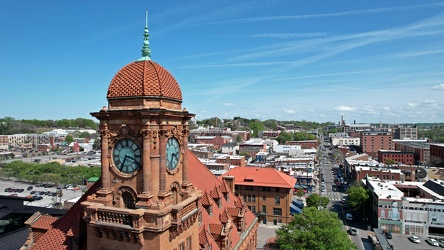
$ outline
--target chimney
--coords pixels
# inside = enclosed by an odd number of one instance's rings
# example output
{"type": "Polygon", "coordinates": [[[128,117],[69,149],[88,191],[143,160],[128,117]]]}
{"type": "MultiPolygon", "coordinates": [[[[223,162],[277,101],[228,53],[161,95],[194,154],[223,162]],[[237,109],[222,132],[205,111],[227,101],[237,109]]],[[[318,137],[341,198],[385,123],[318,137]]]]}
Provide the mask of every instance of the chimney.
{"type": "Polygon", "coordinates": [[[356,124],[356,120],[354,120],[354,124],[356,124]]]}
{"type": "Polygon", "coordinates": [[[235,178],[234,176],[226,175],[228,176],[223,176],[222,178],[228,188],[230,188],[233,193],[235,190],[235,184],[234,182],[235,178]]]}

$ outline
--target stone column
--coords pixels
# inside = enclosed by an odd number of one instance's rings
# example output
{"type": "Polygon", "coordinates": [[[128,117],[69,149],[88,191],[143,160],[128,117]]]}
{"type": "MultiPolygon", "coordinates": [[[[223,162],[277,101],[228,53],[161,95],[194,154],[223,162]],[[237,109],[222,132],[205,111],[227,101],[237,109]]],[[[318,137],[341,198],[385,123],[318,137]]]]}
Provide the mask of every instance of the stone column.
{"type": "Polygon", "coordinates": [[[160,164],[160,175],[159,179],[160,183],[160,187],[159,194],[162,196],[166,194],[167,193],[166,188],[166,143],[168,135],[166,130],[160,130],[159,133],[159,144],[160,164]]]}
{"type": "Polygon", "coordinates": [[[151,130],[147,129],[143,129],[141,132],[143,137],[143,158],[142,175],[143,181],[142,194],[148,195],[151,194],[151,181],[150,177],[151,165],[151,130]]]}
{"type": "Polygon", "coordinates": [[[183,131],[183,136],[182,155],[182,169],[183,167],[182,174],[182,186],[186,186],[189,184],[188,175],[188,135],[188,131],[189,130],[185,129],[183,131]]]}
{"type": "Polygon", "coordinates": [[[103,187],[102,189],[107,191],[110,190],[110,182],[109,161],[109,142],[110,134],[108,129],[108,125],[105,123],[100,131],[101,135],[101,161],[102,181],[103,187]]]}

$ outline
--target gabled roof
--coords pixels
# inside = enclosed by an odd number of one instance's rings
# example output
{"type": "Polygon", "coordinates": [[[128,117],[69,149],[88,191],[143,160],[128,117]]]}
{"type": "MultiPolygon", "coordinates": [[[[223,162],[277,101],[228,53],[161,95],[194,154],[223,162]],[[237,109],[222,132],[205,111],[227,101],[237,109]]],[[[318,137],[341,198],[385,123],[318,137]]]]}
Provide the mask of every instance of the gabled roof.
{"type": "Polygon", "coordinates": [[[257,186],[270,187],[289,188],[293,188],[296,182],[296,179],[273,168],[249,167],[238,167],[231,169],[221,176],[235,176],[235,185],[257,186]]]}
{"type": "MultiPolygon", "coordinates": [[[[211,224],[212,232],[211,230],[212,237],[216,235],[215,233],[216,228],[223,227],[227,215],[230,215],[234,222],[234,213],[236,216],[240,213],[236,213],[232,211],[240,211],[241,209],[245,209],[245,217],[244,215],[245,228],[250,227],[253,223],[257,223],[256,216],[249,210],[246,207],[242,200],[234,194],[234,190],[228,190],[228,201],[222,196],[222,205],[220,208],[213,200],[212,209],[212,214],[210,215],[206,209],[201,209],[202,218],[202,222],[199,227],[200,237],[208,237],[208,233],[206,236],[202,235],[207,233],[205,227],[211,224]]],[[[188,151],[188,157],[189,163],[188,165],[189,179],[197,189],[206,190],[207,195],[205,196],[209,199],[212,199],[208,192],[216,187],[220,189],[224,186],[228,189],[223,182],[210,172],[210,170],[203,165],[194,154],[188,151]]],[[[240,242],[242,234],[238,230],[236,227],[232,227],[229,236],[233,247],[240,242]]],[[[219,249],[221,247],[212,245],[212,250],[219,249]]],[[[213,238],[214,241],[218,240],[213,238]]]]}

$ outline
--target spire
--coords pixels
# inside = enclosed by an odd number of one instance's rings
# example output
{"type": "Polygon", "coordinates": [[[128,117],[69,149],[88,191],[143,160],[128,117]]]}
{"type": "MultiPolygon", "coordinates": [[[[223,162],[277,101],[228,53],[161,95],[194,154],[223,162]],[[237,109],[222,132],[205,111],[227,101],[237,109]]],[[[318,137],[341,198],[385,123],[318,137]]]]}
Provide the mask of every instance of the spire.
{"type": "Polygon", "coordinates": [[[148,11],[146,11],[146,23],[144,31],[144,41],[142,50],[142,58],[141,58],[137,61],[147,61],[151,60],[151,51],[149,47],[149,39],[148,22],[148,11]]]}

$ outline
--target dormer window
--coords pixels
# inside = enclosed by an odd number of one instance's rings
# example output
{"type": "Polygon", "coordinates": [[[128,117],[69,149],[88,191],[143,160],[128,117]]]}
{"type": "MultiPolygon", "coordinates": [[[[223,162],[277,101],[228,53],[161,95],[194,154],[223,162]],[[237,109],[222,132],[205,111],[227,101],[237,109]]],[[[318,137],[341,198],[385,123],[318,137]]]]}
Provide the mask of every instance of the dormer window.
{"type": "Polygon", "coordinates": [[[209,205],[206,209],[207,213],[211,216],[213,213],[212,205],[209,205]]]}

